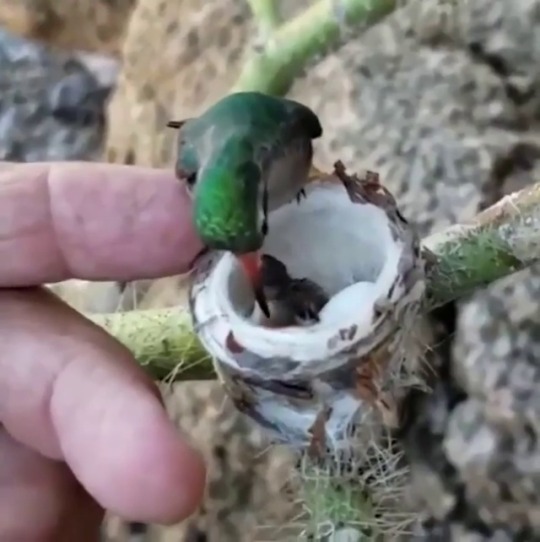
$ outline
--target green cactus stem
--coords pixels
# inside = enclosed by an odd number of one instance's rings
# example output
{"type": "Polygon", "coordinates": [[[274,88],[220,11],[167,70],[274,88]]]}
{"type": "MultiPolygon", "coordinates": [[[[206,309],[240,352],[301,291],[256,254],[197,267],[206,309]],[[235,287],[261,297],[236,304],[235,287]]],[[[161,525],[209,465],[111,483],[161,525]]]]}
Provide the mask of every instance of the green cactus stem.
{"type": "MultiPolygon", "coordinates": [[[[232,91],[245,91],[249,90],[281,95],[285,94],[293,83],[294,79],[314,56],[338,43],[344,26],[349,25],[360,25],[371,26],[396,9],[399,0],[319,0],[299,15],[270,32],[262,51],[255,50],[247,60],[232,91]]],[[[268,28],[269,2],[252,0],[251,4],[255,17],[264,28],[268,28]]]]}
{"type": "Polygon", "coordinates": [[[277,8],[276,0],[247,0],[254,18],[257,23],[259,28],[259,32],[263,38],[268,38],[274,30],[278,27],[280,22],[279,11],[277,8]]]}
{"type": "Polygon", "coordinates": [[[538,183],[505,197],[495,204],[477,215],[471,222],[456,225],[425,239],[424,244],[435,256],[431,264],[427,284],[426,311],[446,303],[461,298],[478,288],[486,286],[497,280],[527,267],[540,260],[540,183],[538,183]]]}

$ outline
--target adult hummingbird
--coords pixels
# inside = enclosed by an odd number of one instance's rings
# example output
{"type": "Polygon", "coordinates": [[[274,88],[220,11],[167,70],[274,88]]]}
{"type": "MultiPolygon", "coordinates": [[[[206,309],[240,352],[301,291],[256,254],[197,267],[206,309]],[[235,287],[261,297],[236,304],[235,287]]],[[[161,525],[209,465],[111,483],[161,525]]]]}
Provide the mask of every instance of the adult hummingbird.
{"type": "Polygon", "coordinates": [[[169,122],[168,127],[178,128],[177,155],[175,169],[177,177],[185,183],[194,200],[194,226],[207,249],[231,251],[238,259],[254,290],[256,301],[268,317],[269,311],[262,288],[260,250],[268,230],[268,212],[303,195],[303,187],[308,180],[312,169],[313,146],[312,140],[322,136],[322,127],[316,114],[306,106],[295,101],[255,92],[237,92],[229,95],[217,102],[197,118],[169,122]]]}
{"type": "MultiPolygon", "coordinates": [[[[272,327],[282,327],[296,325],[309,325],[319,321],[319,313],[329,301],[329,297],[323,289],[312,280],[305,278],[292,278],[285,264],[278,259],[268,254],[262,254],[261,259],[261,282],[265,297],[271,308],[271,316],[266,322],[272,327]]],[[[252,317],[260,322],[265,322],[255,309],[252,317]]]]}

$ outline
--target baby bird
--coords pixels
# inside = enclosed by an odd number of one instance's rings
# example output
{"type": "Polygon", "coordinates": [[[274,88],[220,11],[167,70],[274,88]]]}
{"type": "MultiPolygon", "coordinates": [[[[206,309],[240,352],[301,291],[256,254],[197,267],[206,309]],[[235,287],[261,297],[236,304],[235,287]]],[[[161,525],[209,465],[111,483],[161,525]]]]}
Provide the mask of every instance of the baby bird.
{"type": "Polygon", "coordinates": [[[272,327],[303,326],[311,325],[319,321],[319,313],[326,304],[329,298],[322,288],[314,282],[307,278],[297,279],[291,277],[285,264],[271,255],[263,254],[261,258],[261,281],[264,293],[269,305],[270,313],[270,318],[265,317],[256,304],[253,316],[260,324],[272,327]]]}

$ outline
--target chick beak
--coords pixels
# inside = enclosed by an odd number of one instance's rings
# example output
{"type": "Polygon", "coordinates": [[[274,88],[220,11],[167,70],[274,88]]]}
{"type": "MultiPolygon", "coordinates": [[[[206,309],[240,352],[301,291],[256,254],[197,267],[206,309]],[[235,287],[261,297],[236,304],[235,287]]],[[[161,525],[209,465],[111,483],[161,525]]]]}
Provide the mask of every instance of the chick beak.
{"type": "Polygon", "coordinates": [[[240,263],[246,274],[254,292],[255,299],[264,314],[268,318],[270,318],[270,311],[263,289],[261,273],[261,258],[259,252],[252,252],[236,256],[240,263]]]}

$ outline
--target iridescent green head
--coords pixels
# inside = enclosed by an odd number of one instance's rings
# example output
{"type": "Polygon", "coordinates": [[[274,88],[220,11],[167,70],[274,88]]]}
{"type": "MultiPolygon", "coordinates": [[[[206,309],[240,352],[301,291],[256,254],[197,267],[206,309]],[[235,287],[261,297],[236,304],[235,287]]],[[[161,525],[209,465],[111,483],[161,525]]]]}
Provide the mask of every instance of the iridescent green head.
{"type": "Polygon", "coordinates": [[[194,221],[197,232],[204,244],[211,249],[225,250],[238,254],[253,252],[261,248],[264,237],[261,231],[260,206],[259,200],[261,173],[259,166],[253,161],[253,149],[247,140],[235,139],[227,142],[219,152],[215,153],[199,172],[194,192],[194,221]]]}

